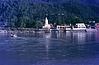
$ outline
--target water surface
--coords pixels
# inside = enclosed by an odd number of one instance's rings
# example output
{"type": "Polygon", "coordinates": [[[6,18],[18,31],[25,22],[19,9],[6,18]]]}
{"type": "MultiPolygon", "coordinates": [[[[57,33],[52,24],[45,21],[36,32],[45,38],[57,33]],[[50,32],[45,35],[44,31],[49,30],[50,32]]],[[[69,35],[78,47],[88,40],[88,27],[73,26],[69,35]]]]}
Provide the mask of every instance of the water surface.
{"type": "Polygon", "coordinates": [[[98,30],[97,32],[92,31],[90,32],[70,32],[62,33],[56,32],[52,31],[54,32],[43,34],[45,33],[39,33],[31,34],[33,33],[28,34],[18,33],[18,38],[13,38],[8,35],[10,34],[4,35],[6,34],[0,34],[0,65],[99,65],[99,34],[98,30]]]}

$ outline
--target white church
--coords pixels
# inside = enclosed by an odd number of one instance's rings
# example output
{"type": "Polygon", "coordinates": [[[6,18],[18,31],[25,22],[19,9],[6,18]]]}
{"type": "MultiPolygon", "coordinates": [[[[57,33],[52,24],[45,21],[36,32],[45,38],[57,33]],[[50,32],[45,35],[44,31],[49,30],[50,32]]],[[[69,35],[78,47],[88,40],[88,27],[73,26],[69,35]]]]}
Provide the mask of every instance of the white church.
{"type": "Polygon", "coordinates": [[[45,29],[50,30],[51,26],[48,22],[48,18],[46,16],[45,21],[45,23],[43,27],[43,29],[45,29]]]}

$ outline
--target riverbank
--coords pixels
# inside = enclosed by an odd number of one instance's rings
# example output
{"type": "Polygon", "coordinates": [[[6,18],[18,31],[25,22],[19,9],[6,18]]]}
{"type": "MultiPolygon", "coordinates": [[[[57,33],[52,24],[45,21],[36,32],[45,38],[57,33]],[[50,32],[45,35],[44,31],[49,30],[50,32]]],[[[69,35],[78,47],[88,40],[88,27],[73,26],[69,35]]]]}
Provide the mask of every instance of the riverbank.
{"type": "MultiPolygon", "coordinates": [[[[41,29],[31,28],[8,28],[3,31],[6,31],[5,33],[31,33],[29,34],[36,33],[45,33],[47,31],[45,29],[41,29]]],[[[94,32],[99,31],[96,29],[86,29],[86,33],[87,32],[95,31],[94,32]]],[[[65,32],[67,31],[65,31],[54,29],[50,29],[48,33],[50,33],[52,31],[58,31],[61,32],[59,31],[65,32]]],[[[66,30],[69,31],[73,32],[73,30],[66,30]]],[[[81,31],[82,33],[82,30],[75,30],[77,31],[81,31]]],[[[0,30],[2,31],[4,30],[0,30]]]]}

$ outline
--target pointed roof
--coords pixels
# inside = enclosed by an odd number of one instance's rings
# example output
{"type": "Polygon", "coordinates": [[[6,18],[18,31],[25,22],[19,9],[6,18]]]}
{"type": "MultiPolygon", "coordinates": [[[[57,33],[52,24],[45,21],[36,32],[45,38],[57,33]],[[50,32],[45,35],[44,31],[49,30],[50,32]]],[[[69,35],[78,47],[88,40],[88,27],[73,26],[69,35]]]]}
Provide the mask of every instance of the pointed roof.
{"type": "Polygon", "coordinates": [[[45,25],[48,25],[48,18],[46,16],[45,21],[45,25]]]}

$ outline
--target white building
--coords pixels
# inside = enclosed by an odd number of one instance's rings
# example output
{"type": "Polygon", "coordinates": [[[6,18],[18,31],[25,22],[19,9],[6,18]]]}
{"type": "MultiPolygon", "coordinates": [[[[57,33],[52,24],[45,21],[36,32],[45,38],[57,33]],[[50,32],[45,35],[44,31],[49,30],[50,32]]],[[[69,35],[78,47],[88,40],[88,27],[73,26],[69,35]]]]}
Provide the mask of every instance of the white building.
{"type": "Polygon", "coordinates": [[[70,31],[71,29],[70,25],[57,25],[57,30],[59,30],[62,31],[60,30],[65,31],[70,31]]]}
{"type": "Polygon", "coordinates": [[[47,32],[49,32],[51,28],[51,26],[48,22],[48,20],[46,16],[44,27],[43,25],[43,29],[47,32]]]}
{"type": "Polygon", "coordinates": [[[73,28],[73,30],[86,30],[86,25],[83,23],[77,23],[73,28]]]}

